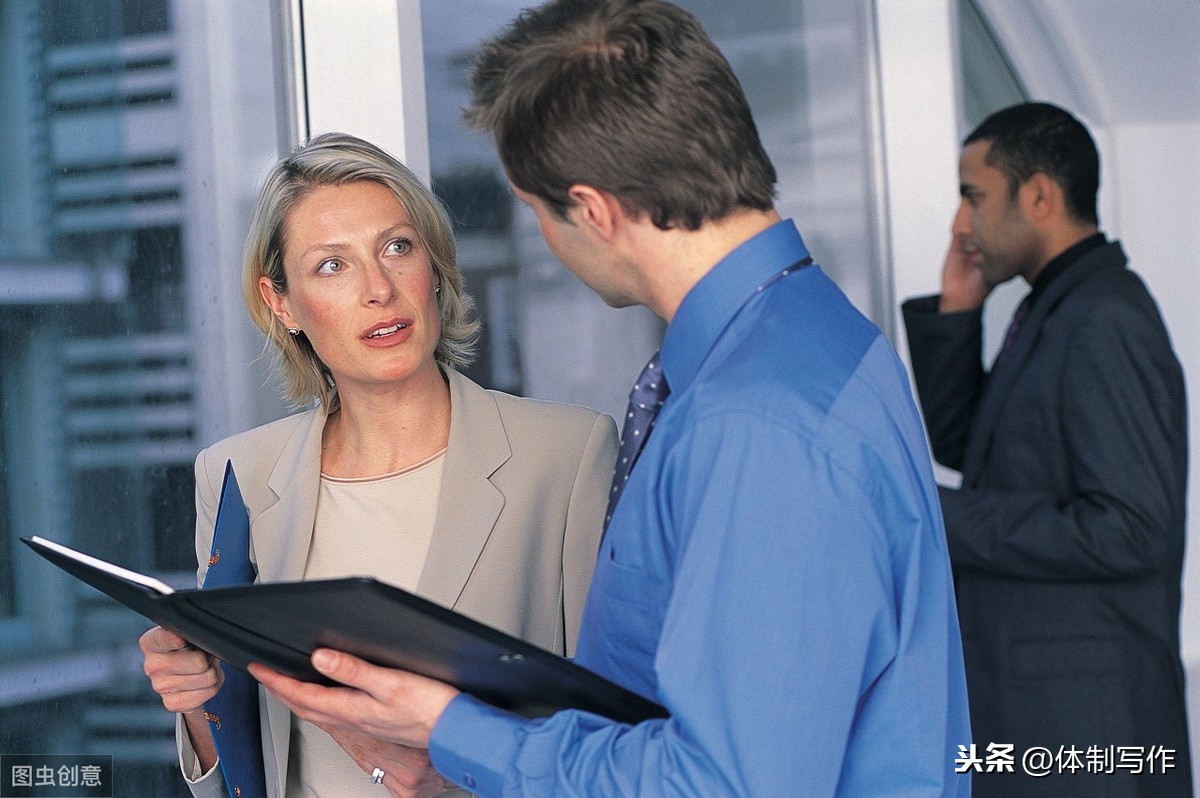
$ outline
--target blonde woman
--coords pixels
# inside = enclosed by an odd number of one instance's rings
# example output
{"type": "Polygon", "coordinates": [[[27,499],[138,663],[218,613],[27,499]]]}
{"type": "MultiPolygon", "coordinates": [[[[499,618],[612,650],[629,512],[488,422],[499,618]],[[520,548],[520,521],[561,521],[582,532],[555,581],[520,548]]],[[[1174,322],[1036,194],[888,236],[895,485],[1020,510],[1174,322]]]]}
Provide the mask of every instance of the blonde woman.
{"type": "MultiPolygon", "coordinates": [[[[252,555],[260,582],[369,575],[407,589],[556,653],[572,654],[598,545],[617,443],[615,424],[609,417],[583,408],[519,398],[484,389],[454,370],[469,362],[478,330],[458,271],[450,222],[437,200],[404,165],[369,143],[342,133],[319,136],[278,161],[261,191],[246,250],[243,291],[252,319],[279,351],[288,398],[307,410],[213,444],[197,456],[197,554],[203,581],[225,462],[233,462],[250,516],[252,555]]],[[[269,796],[395,793],[421,785],[429,795],[450,787],[429,768],[425,753],[362,737],[334,736],[291,715],[280,702],[263,693],[262,741],[269,796]],[[378,788],[364,774],[378,769],[386,774],[378,788]]],[[[219,684],[218,665],[171,633],[155,627],[142,640],[147,673],[167,708],[181,715],[179,737],[182,769],[195,795],[225,794],[202,706],[219,684]]]]}

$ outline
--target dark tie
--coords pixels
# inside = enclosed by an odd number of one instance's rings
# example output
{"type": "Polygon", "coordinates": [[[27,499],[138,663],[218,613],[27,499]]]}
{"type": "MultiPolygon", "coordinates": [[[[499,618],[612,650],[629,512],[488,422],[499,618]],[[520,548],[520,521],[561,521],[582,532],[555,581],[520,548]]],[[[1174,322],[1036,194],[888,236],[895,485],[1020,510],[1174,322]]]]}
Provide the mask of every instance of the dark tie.
{"type": "Polygon", "coordinates": [[[993,369],[1010,350],[1021,327],[1028,315],[1031,303],[1031,294],[1027,294],[1017,307],[1007,329],[1002,346],[993,364],[993,369]]]}
{"type": "Polygon", "coordinates": [[[652,430],[657,413],[668,395],[669,389],[662,372],[660,353],[655,353],[641,373],[631,392],[622,431],[620,449],[614,472],[604,525],[606,530],[634,464],[652,430]]]}

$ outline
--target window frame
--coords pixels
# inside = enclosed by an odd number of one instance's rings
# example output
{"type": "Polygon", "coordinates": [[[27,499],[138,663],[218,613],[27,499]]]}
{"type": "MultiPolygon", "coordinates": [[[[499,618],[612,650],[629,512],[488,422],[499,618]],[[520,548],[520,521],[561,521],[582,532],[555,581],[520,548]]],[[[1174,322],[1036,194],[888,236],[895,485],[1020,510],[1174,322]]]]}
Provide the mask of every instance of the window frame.
{"type": "Polygon", "coordinates": [[[430,172],[420,0],[380,0],[346,3],[341,0],[286,0],[276,28],[283,32],[285,60],[281,103],[287,123],[283,136],[287,148],[323,132],[339,131],[359,136],[376,144],[399,158],[427,184],[430,172]]]}

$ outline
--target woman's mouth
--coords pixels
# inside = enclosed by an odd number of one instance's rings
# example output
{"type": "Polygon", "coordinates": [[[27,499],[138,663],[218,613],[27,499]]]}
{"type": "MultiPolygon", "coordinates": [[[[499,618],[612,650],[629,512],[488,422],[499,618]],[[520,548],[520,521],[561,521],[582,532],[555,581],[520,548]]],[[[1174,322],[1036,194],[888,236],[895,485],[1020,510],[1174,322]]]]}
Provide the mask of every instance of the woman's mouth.
{"type": "Polygon", "coordinates": [[[375,329],[370,332],[366,337],[370,339],[375,339],[394,334],[408,327],[407,323],[397,323],[392,325],[375,329]]]}

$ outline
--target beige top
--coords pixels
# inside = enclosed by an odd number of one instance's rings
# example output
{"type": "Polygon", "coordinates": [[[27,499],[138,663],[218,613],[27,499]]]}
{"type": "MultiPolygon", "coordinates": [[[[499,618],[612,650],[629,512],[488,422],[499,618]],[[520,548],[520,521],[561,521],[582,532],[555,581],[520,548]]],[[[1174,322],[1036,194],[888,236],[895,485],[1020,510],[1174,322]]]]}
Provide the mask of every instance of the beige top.
{"type": "MultiPolygon", "coordinates": [[[[444,450],[427,460],[397,473],[362,479],[342,479],[321,475],[314,530],[304,574],[305,580],[360,576],[370,576],[410,591],[415,591],[427,558],[435,522],[445,454],[444,450]]],[[[321,728],[292,715],[287,798],[347,795],[347,791],[364,795],[388,795],[387,788],[370,784],[362,769],[321,728]]]]}

